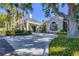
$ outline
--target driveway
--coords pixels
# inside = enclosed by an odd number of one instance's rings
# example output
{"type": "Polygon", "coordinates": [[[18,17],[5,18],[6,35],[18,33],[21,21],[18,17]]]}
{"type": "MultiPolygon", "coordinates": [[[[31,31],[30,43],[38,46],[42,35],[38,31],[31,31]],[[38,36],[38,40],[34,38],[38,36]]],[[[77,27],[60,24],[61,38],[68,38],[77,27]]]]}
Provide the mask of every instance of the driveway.
{"type": "Polygon", "coordinates": [[[4,39],[1,35],[0,37],[0,56],[2,56],[6,54],[14,51],[14,48],[4,39]]]}
{"type": "Polygon", "coordinates": [[[48,48],[50,41],[56,37],[58,36],[54,34],[38,33],[33,33],[33,35],[25,36],[9,36],[3,37],[9,44],[9,45],[13,47],[14,50],[10,53],[7,53],[4,55],[9,56],[47,56],[48,54],[48,48]]]}

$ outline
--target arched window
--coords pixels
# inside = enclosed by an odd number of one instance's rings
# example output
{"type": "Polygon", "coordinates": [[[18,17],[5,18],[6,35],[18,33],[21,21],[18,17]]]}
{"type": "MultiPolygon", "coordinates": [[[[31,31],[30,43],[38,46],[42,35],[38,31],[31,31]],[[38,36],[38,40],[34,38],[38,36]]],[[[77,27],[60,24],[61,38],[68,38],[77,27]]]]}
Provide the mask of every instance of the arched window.
{"type": "Polygon", "coordinates": [[[57,31],[58,30],[58,26],[57,26],[56,22],[52,22],[50,25],[50,31],[57,31]]]}

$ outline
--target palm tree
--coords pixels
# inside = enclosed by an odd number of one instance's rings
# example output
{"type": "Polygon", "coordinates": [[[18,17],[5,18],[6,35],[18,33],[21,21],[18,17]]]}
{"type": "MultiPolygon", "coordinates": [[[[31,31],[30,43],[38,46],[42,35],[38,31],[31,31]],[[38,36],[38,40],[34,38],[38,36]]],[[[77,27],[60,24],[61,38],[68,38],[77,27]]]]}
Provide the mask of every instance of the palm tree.
{"type": "MultiPolygon", "coordinates": [[[[25,13],[28,14],[30,10],[31,13],[33,11],[32,4],[30,3],[22,3],[21,5],[21,9],[23,9],[23,17],[24,15],[23,20],[25,16],[25,13]]],[[[26,22],[24,20],[24,27],[27,28],[26,26],[26,22]]],[[[26,29],[25,28],[25,30],[26,30],[26,29]]]]}
{"type": "Polygon", "coordinates": [[[0,14],[0,27],[1,27],[5,28],[7,19],[7,14],[0,14]]]}
{"type": "Polygon", "coordinates": [[[32,4],[33,3],[23,3],[22,2],[21,7],[23,10],[23,14],[28,13],[26,14],[30,13],[28,11],[32,12],[33,11],[32,4]]]}
{"type": "Polygon", "coordinates": [[[22,3],[21,5],[21,9],[23,9],[23,17],[25,13],[28,13],[26,6],[27,8],[27,4],[26,3],[22,3]]]}
{"type": "Polygon", "coordinates": [[[19,18],[18,20],[19,16],[19,11],[18,13],[19,4],[17,3],[14,4],[16,8],[16,30],[18,27],[18,22],[19,18]]]}

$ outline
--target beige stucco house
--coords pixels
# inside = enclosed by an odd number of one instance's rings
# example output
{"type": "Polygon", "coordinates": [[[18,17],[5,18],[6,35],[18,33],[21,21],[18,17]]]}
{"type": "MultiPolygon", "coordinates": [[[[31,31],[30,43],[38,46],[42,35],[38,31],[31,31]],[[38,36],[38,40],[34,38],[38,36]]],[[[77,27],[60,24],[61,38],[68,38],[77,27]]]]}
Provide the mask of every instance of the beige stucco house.
{"type": "MultiPolygon", "coordinates": [[[[11,25],[12,28],[16,28],[22,30],[31,30],[32,32],[33,28],[32,30],[32,25],[35,25],[36,27],[37,32],[39,32],[40,28],[39,27],[41,26],[42,22],[39,22],[39,21],[32,18],[32,13],[31,15],[30,13],[28,18],[21,18],[16,22],[15,16],[14,19],[14,24],[11,25]],[[17,25],[18,22],[18,27],[17,25]]],[[[54,16],[56,17],[52,17],[47,20],[49,21],[46,21],[46,31],[49,32],[58,32],[62,30],[63,28],[63,20],[64,22],[63,18],[59,16],[54,16]]]]}
{"type": "MultiPolygon", "coordinates": [[[[46,21],[46,31],[49,32],[58,32],[62,30],[63,28],[63,21],[64,21],[62,17],[58,16],[54,16],[56,17],[52,17],[47,20],[49,21],[46,21]]],[[[36,20],[35,20],[31,17],[29,17],[29,18],[21,20],[20,23],[21,21],[20,25],[21,24],[20,26],[22,30],[22,27],[24,27],[24,30],[32,30],[32,25],[36,25],[38,31],[40,30],[39,26],[40,27],[42,23],[36,20]]]]}
{"type": "Polygon", "coordinates": [[[32,25],[35,25],[37,29],[40,25],[40,22],[31,18],[28,18],[24,20],[25,25],[24,28],[26,30],[32,30],[32,25]]]}
{"type": "Polygon", "coordinates": [[[62,30],[63,28],[63,18],[58,16],[53,17],[49,18],[49,19],[46,24],[46,28],[47,32],[58,32],[62,30]]]}
{"type": "MultiPolygon", "coordinates": [[[[29,30],[33,31],[32,30],[32,25],[35,25],[36,26],[36,30],[40,25],[40,22],[32,18],[32,14],[30,14],[28,18],[24,18],[23,20],[23,18],[18,21],[19,27],[18,25],[19,28],[18,29],[22,30],[23,29],[28,31],[29,30]]],[[[16,28],[17,28],[17,27],[16,26],[16,28]]]]}

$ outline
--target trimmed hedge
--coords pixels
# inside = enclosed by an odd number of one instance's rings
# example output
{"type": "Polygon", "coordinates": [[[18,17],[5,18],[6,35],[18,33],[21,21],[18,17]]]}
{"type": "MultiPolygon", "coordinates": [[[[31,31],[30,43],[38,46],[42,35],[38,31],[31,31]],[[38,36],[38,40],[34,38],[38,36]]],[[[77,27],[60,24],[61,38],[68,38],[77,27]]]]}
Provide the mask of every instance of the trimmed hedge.
{"type": "Polygon", "coordinates": [[[15,35],[23,35],[24,33],[24,31],[22,30],[15,30],[15,35]]]}
{"type": "Polygon", "coordinates": [[[61,35],[67,35],[67,32],[56,32],[56,34],[61,35]]]}
{"type": "Polygon", "coordinates": [[[4,35],[9,36],[14,36],[15,34],[15,32],[11,31],[6,31],[6,34],[4,35]]]}
{"type": "Polygon", "coordinates": [[[25,35],[31,35],[32,33],[29,29],[29,31],[20,30],[17,30],[13,31],[6,31],[6,36],[14,36],[25,35]]]}

